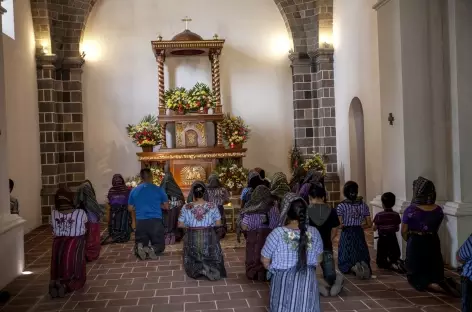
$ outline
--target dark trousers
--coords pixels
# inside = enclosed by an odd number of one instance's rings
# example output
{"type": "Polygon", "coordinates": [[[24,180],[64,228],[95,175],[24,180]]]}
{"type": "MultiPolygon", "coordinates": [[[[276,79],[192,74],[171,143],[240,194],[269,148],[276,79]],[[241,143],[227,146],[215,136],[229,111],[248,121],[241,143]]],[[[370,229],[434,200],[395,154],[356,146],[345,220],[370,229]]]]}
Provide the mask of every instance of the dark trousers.
{"type": "Polygon", "coordinates": [[[378,267],[384,269],[390,269],[392,265],[397,263],[401,256],[401,253],[397,238],[396,233],[389,233],[385,234],[379,234],[377,248],[377,255],[376,262],[378,267]]]}
{"type": "Polygon", "coordinates": [[[472,312],[472,281],[468,278],[466,277],[462,277],[461,285],[462,293],[462,312],[472,312]]]}
{"type": "Polygon", "coordinates": [[[136,224],[135,239],[136,245],[140,243],[145,247],[151,245],[157,255],[161,253],[165,250],[165,231],[163,221],[162,219],[158,219],[154,219],[136,220],[136,224]]]}
{"type": "Polygon", "coordinates": [[[323,272],[323,276],[325,280],[329,285],[329,286],[333,286],[333,285],[336,280],[336,275],[335,264],[332,250],[327,250],[323,252],[323,259],[321,265],[322,270],[323,272]]]}

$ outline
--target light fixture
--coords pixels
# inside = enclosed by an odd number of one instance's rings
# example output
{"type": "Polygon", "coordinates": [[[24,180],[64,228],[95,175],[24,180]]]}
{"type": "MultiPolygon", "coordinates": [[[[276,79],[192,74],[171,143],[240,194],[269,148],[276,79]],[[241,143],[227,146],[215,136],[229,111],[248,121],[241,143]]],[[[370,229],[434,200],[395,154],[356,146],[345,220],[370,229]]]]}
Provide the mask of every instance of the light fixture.
{"type": "Polygon", "coordinates": [[[49,55],[50,54],[49,45],[50,47],[49,41],[45,40],[42,40],[41,43],[41,48],[42,52],[46,55],[49,55]]]}
{"type": "Polygon", "coordinates": [[[31,271],[24,271],[23,270],[22,275],[30,275],[34,273],[31,271]]]}

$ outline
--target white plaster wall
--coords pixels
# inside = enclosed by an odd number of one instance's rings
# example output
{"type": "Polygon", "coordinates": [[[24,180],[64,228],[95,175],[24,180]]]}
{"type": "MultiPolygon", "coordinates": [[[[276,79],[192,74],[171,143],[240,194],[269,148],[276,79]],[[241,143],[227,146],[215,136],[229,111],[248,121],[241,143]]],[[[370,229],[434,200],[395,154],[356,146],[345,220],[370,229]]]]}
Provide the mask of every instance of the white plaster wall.
{"type": "Polygon", "coordinates": [[[24,227],[26,233],[40,224],[41,207],[40,196],[41,185],[40,170],[40,159],[37,91],[34,36],[30,4],[30,0],[16,0],[14,4],[15,22],[15,40],[3,35],[3,47],[5,63],[6,108],[7,112],[8,140],[8,174],[15,182],[14,196],[18,198],[20,206],[20,216],[26,220],[24,227]]]}
{"type": "MultiPolygon", "coordinates": [[[[138,122],[141,117],[157,110],[158,100],[157,67],[150,43],[160,34],[167,40],[184,30],[184,25],[180,20],[188,14],[193,20],[188,28],[209,40],[216,33],[227,40],[221,59],[223,109],[242,116],[252,129],[251,139],[246,145],[249,151],[244,163],[248,167],[264,167],[267,172],[288,171],[287,153],[292,143],[293,123],[291,73],[287,56],[290,48],[287,31],[280,13],[272,0],[176,0],[172,1],[162,0],[102,0],[97,2],[88,20],[83,46],[87,54],[83,77],[84,103],[84,118],[86,175],[95,185],[101,198],[109,186],[113,173],[120,172],[127,177],[138,172],[139,166],[135,154],[138,150],[126,136],[125,125],[138,122]]],[[[211,77],[208,57],[178,62],[167,58],[166,85],[190,87],[199,81],[211,84],[211,77]]]]}
{"type": "Polygon", "coordinates": [[[371,8],[376,0],[334,0],[334,37],[335,61],[334,65],[335,83],[336,117],[338,162],[339,172],[342,182],[351,179],[349,131],[349,106],[353,98],[357,96],[361,101],[364,114],[365,136],[366,177],[366,197],[369,201],[381,192],[382,174],[381,125],[386,123],[387,116],[381,115],[380,106],[378,45],[376,12],[371,8]]]}

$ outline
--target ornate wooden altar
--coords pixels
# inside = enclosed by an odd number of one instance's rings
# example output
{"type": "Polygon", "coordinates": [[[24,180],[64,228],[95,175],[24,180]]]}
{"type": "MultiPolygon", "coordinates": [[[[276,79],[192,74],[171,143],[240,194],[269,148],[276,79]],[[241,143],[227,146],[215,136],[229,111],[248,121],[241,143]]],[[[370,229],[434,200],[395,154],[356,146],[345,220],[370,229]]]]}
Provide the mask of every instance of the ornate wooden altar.
{"type": "MultiPolygon", "coordinates": [[[[143,168],[151,165],[163,167],[167,161],[171,171],[182,190],[187,191],[195,180],[206,180],[208,176],[215,168],[222,159],[230,158],[240,163],[246,154],[246,149],[241,148],[233,149],[224,147],[220,123],[224,117],[221,104],[219,59],[225,40],[220,40],[216,34],[212,40],[205,40],[200,36],[192,32],[187,27],[184,31],[176,35],[172,40],[166,41],[159,37],[157,41],[151,42],[158,66],[158,92],[159,96],[158,121],[161,126],[162,136],[160,151],[136,153],[143,168]],[[212,79],[212,90],[216,98],[216,106],[213,114],[201,113],[194,113],[183,115],[169,114],[165,106],[165,96],[164,65],[166,57],[188,57],[204,55],[209,57],[212,79]],[[166,139],[166,128],[170,126],[175,127],[175,148],[169,148],[166,139]],[[205,124],[213,124],[215,143],[209,146],[205,124]]],[[[187,23],[192,20],[187,18],[182,21],[187,23]]]]}

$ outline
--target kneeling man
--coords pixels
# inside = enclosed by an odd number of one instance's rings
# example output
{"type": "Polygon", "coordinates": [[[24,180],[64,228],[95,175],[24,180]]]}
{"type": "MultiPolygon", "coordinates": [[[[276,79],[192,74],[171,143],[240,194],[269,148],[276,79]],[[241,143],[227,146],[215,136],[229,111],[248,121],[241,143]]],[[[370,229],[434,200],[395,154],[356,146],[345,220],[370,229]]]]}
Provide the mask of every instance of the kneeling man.
{"type": "Polygon", "coordinates": [[[163,252],[165,248],[165,235],[164,226],[162,218],[162,209],[169,210],[168,198],[163,189],[153,183],[153,176],[149,167],[141,170],[140,174],[142,181],[140,185],[133,189],[129,196],[128,209],[131,213],[133,218],[133,222],[136,226],[135,231],[135,240],[136,244],[135,249],[136,255],[142,260],[149,258],[155,260],[159,254],[163,252]]]}

